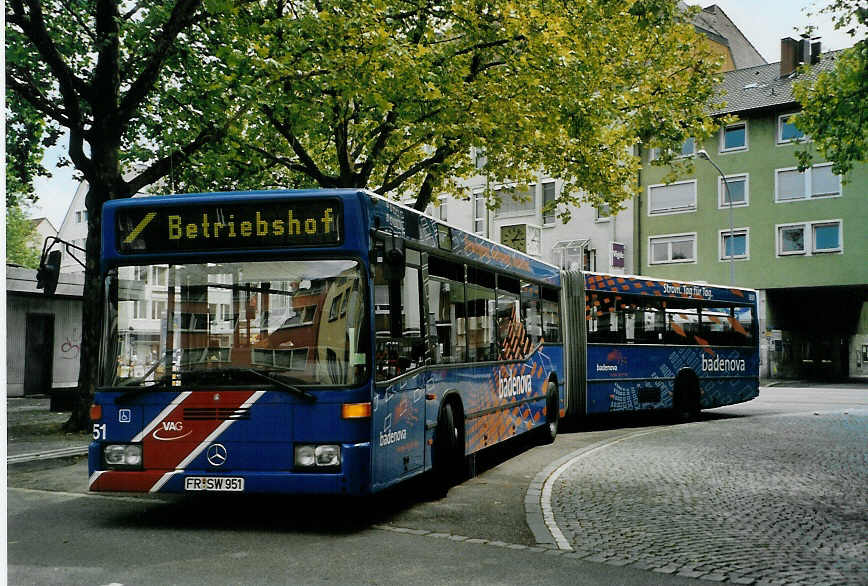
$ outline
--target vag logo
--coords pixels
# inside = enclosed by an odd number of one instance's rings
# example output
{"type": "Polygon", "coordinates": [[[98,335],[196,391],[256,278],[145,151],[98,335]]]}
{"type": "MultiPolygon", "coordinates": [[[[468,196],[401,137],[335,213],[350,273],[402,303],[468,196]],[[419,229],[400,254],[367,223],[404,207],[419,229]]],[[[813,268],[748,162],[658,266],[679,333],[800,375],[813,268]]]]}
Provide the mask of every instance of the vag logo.
{"type": "Polygon", "coordinates": [[[498,394],[500,398],[508,398],[531,393],[532,389],[532,379],[531,375],[523,375],[521,376],[512,376],[499,378],[499,385],[498,394]]]}
{"type": "Polygon", "coordinates": [[[184,431],[183,421],[162,421],[160,425],[153,431],[152,435],[155,439],[163,441],[172,441],[181,439],[192,434],[192,430],[184,431]]]}

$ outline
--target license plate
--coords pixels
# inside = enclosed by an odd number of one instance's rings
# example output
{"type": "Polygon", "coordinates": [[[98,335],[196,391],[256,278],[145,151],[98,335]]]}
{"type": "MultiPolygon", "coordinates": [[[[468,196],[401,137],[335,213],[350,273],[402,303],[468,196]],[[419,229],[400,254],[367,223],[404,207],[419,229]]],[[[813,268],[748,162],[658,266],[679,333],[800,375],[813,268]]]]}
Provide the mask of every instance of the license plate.
{"type": "Polygon", "coordinates": [[[225,491],[236,492],[244,490],[244,478],[238,477],[185,477],[185,491],[225,491]]]}

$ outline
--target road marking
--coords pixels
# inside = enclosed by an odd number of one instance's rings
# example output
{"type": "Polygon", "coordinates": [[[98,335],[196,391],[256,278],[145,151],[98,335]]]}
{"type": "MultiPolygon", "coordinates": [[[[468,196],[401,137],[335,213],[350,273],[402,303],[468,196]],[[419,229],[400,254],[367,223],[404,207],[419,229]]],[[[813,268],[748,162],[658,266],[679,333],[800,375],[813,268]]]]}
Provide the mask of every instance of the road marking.
{"type": "MultiPolygon", "coordinates": [[[[554,484],[565,471],[583,457],[618,443],[654,433],[675,428],[683,428],[687,423],[634,432],[614,439],[604,440],[579,449],[558,460],[537,475],[532,483],[541,486],[539,506],[543,524],[553,539],[555,544],[560,550],[569,551],[573,549],[555,521],[551,501],[551,495],[554,484]]],[[[526,509],[528,520],[528,525],[532,528],[539,523],[534,522],[540,514],[528,508],[526,499],[526,509]]],[[[544,539],[535,531],[535,536],[539,543],[548,543],[550,540],[544,539]]]]}

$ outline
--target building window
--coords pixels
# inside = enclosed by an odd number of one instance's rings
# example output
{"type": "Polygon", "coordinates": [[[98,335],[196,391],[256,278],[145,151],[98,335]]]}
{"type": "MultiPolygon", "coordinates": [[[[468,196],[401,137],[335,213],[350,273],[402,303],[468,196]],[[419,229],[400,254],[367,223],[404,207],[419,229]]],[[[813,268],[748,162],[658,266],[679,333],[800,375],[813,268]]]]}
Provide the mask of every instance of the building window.
{"type": "Polygon", "coordinates": [[[749,259],[749,242],[748,229],[741,228],[732,230],[720,230],[720,249],[719,260],[740,259],[749,259]]]}
{"type": "Polygon", "coordinates": [[[474,151],[474,163],[476,169],[481,170],[486,166],[487,162],[487,157],[484,150],[485,149],[477,148],[474,151]]]}
{"type": "Polygon", "coordinates": [[[151,314],[153,317],[153,319],[161,319],[166,316],[167,308],[167,301],[161,300],[153,300],[151,307],[151,314]]]}
{"type": "Polygon", "coordinates": [[[474,213],[473,226],[473,230],[476,235],[486,236],[486,206],[485,191],[478,191],[473,193],[473,209],[474,213]]]}
{"type": "Polygon", "coordinates": [[[682,182],[649,186],[649,215],[696,211],[696,180],[682,182]]]}
{"type": "Polygon", "coordinates": [[[775,170],[775,197],[777,202],[795,201],[819,197],[826,197],[839,196],[841,192],[840,177],[832,172],[831,162],[811,167],[802,172],[795,168],[779,169],[775,170]]]}
{"type": "Polygon", "coordinates": [[[687,234],[669,235],[649,238],[649,264],[659,264],[674,263],[695,262],[696,256],[696,233],[687,234]]]}
{"type": "Polygon", "coordinates": [[[805,136],[790,120],[794,114],[786,114],[778,117],[777,140],[778,144],[786,144],[791,142],[795,142],[801,139],[805,136]]]}
{"type": "Polygon", "coordinates": [[[556,208],[554,203],[556,198],[556,184],[553,182],[547,182],[542,184],[542,216],[544,225],[553,225],[556,221],[556,208]]]}
{"type": "Polygon", "coordinates": [[[442,196],[438,198],[438,216],[441,221],[448,222],[448,196],[442,196]]]}
{"type": "MultiPolygon", "coordinates": [[[[691,137],[686,139],[676,153],[673,153],[676,158],[683,157],[687,157],[695,154],[695,139],[691,137]]],[[[660,158],[663,150],[659,147],[653,147],[649,149],[649,162],[660,158]]]]}
{"type": "Polygon", "coordinates": [[[747,150],[748,146],[747,133],[747,122],[739,123],[727,126],[721,131],[721,139],[720,152],[726,152],[747,150]]]}
{"type": "Polygon", "coordinates": [[[841,235],[841,226],[839,221],[818,223],[812,224],[813,242],[813,250],[815,253],[828,252],[839,252],[842,250],[841,235]]]}
{"type": "Polygon", "coordinates": [[[606,222],[610,220],[611,216],[611,208],[609,204],[601,204],[595,207],[595,222],[606,222]]]}
{"type": "Polygon", "coordinates": [[[682,145],[680,154],[682,157],[686,157],[695,154],[695,139],[691,137],[686,139],[682,145]]]}
{"type": "Polygon", "coordinates": [[[777,226],[778,256],[797,255],[805,255],[838,252],[843,251],[840,220],[829,220],[777,226]]]}
{"type": "Polygon", "coordinates": [[[523,215],[529,213],[534,213],[536,209],[535,198],[535,184],[530,184],[525,189],[521,190],[515,187],[502,187],[494,190],[500,202],[500,206],[497,212],[497,216],[523,215]]]}
{"type": "Polygon", "coordinates": [[[169,270],[167,266],[154,266],[153,278],[153,284],[157,286],[168,286],[168,270],[169,270]]]}
{"type": "Polygon", "coordinates": [[[749,202],[748,174],[737,175],[729,176],[725,178],[726,184],[724,184],[724,179],[719,177],[718,180],[719,204],[719,208],[728,208],[730,203],[731,196],[733,207],[740,207],[747,206],[749,202]]]}
{"type": "Polygon", "coordinates": [[[148,310],[148,305],[147,301],[142,300],[134,301],[134,315],[136,319],[149,319],[148,310]]]}

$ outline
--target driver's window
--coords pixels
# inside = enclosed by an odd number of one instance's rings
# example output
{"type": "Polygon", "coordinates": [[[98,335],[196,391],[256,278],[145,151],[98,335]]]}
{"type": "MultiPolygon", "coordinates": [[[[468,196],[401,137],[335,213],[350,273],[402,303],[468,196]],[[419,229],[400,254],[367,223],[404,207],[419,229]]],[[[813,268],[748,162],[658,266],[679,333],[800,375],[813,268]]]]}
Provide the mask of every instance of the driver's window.
{"type": "Polygon", "coordinates": [[[406,267],[399,287],[400,299],[391,300],[389,283],[385,279],[385,271],[380,267],[375,267],[375,308],[376,350],[375,359],[376,377],[378,381],[391,379],[403,374],[410,370],[423,366],[425,358],[425,343],[422,317],[423,307],[421,295],[421,273],[419,265],[421,255],[417,251],[407,250],[405,254],[406,267]],[[400,336],[394,337],[390,309],[392,302],[400,304],[401,322],[395,332],[400,332],[400,336]]]}

